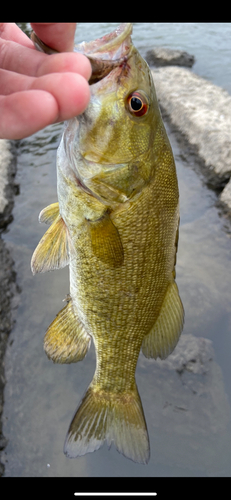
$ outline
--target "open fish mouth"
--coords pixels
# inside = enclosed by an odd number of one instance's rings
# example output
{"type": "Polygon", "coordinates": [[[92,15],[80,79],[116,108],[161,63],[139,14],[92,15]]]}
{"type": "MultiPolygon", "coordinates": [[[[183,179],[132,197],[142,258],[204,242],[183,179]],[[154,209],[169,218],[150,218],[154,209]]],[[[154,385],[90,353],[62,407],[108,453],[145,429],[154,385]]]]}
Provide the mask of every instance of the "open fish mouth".
{"type": "MultiPolygon", "coordinates": [[[[129,58],[132,46],[131,37],[132,29],[132,23],[122,23],[112,32],[96,40],[88,42],[83,42],[75,46],[74,51],[84,54],[90,61],[92,69],[92,74],[89,80],[89,86],[101,80],[111,72],[115,68],[121,65],[129,58]]],[[[31,38],[37,50],[44,52],[48,54],[57,53],[57,51],[44,44],[36,34],[32,31],[31,38]]]]}
{"type": "Polygon", "coordinates": [[[121,48],[124,41],[131,35],[132,31],[132,23],[121,23],[112,33],[107,34],[100,38],[93,41],[87,42],[83,42],[75,46],[75,51],[84,53],[87,56],[94,56],[102,54],[103,59],[114,59],[117,53],[119,48],[121,48]]]}
{"type": "Polygon", "coordinates": [[[89,81],[89,85],[96,83],[106,76],[115,68],[121,65],[129,58],[132,45],[131,41],[132,23],[123,23],[117,27],[114,31],[100,38],[90,42],[83,42],[75,47],[74,51],[84,54],[90,61],[92,69],[92,74],[89,81]]]}

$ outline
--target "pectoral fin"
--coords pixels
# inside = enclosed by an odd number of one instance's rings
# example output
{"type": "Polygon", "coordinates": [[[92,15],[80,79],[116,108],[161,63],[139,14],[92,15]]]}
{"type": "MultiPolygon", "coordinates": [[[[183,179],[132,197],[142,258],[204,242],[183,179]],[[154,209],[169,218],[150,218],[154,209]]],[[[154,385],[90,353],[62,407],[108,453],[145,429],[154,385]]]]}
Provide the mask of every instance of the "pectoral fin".
{"type": "Polygon", "coordinates": [[[88,229],[91,241],[93,251],[96,257],[100,260],[107,265],[111,267],[118,267],[122,265],[124,257],[123,247],[119,233],[116,227],[111,220],[109,214],[105,213],[99,220],[93,221],[87,220],[88,229]]]}
{"type": "Polygon", "coordinates": [[[44,272],[56,269],[65,267],[69,262],[68,235],[67,228],[61,216],[59,214],[46,232],[40,241],[33,254],[31,262],[31,267],[33,274],[40,272],[44,272]]]}
{"type": "Polygon", "coordinates": [[[84,358],[90,346],[91,341],[91,337],[85,330],[83,326],[73,311],[72,299],[67,304],[58,314],[48,329],[44,338],[44,348],[48,358],[57,363],[69,363],[76,362],[84,358]]]}
{"type": "Polygon", "coordinates": [[[178,341],[183,328],[184,316],[184,311],[175,280],[169,286],[158,317],[151,331],[144,337],[142,345],[142,353],[148,358],[155,358],[159,357],[164,360],[174,349],[178,341]]]}
{"type": "Polygon", "coordinates": [[[59,203],[57,202],[46,207],[40,212],[39,217],[39,222],[49,224],[53,223],[59,214],[59,203]]]}

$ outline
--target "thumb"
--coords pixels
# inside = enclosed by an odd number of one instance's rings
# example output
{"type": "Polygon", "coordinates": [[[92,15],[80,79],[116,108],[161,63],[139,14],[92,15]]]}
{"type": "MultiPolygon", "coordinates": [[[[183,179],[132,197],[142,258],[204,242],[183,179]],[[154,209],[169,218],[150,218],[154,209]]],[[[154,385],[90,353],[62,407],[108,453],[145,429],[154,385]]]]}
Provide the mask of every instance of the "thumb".
{"type": "Polygon", "coordinates": [[[74,38],[76,27],[76,23],[30,23],[33,29],[36,34],[45,44],[59,52],[64,52],[73,51],[74,45],[74,38]]]}

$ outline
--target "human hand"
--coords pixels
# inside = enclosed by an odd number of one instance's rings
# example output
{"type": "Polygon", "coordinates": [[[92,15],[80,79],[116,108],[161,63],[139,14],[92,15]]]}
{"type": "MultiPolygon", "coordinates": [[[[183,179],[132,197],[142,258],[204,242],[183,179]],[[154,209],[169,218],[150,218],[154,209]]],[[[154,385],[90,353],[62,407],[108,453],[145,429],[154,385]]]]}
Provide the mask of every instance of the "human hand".
{"type": "Polygon", "coordinates": [[[91,75],[91,66],[89,61],[84,55],[72,52],[74,43],[75,23],[31,23],[32,28],[40,39],[46,44],[62,53],[47,55],[36,50],[32,42],[20,29],[15,23],[0,23],[0,138],[9,139],[21,139],[30,135],[52,123],[69,119],[83,112],[86,108],[90,99],[90,89],[87,81],[91,75]]]}

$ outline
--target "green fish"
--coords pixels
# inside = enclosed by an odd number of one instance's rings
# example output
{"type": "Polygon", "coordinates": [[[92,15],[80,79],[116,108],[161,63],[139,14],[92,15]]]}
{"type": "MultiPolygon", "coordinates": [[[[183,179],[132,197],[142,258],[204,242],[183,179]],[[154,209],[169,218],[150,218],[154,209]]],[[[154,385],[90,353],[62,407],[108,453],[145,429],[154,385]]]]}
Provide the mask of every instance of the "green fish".
{"type": "Polygon", "coordinates": [[[175,280],[175,270],[179,222],[179,192],[174,159],[159,109],[152,77],[149,67],[131,41],[132,25],[128,23],[121,25],[113,32],[95,41],[81,44],[74,49],[88,56],[92,66],[90,104],[83,114],[67,122],[57,154],[57,179],[58,202],[48,206],[40,213],[40,222],[51,224],[35,250],[32,259],[32,272],[36,273],[69,266],[70,274],[70,294],[67,304],[58,314],[46,332],[44,343],[45,353],[56,363],[70,363],[82,360],[87,353],[93,338],[96,354],[96,370],[92,381],[79,405],[68,430],[64,450],[67,456],[73,458],[99,449],[106,440],[109,446],[113,442],[120,453],[138,463],[147,463],[150,455],[149,439],[143,410],[135,379],[136,367],[140,349],[147,358],[166,358],[175,348],[183,327],[184,311],[175,280]]]}

